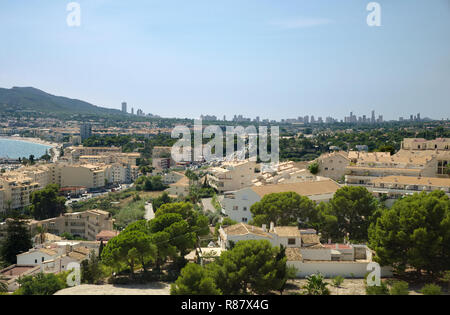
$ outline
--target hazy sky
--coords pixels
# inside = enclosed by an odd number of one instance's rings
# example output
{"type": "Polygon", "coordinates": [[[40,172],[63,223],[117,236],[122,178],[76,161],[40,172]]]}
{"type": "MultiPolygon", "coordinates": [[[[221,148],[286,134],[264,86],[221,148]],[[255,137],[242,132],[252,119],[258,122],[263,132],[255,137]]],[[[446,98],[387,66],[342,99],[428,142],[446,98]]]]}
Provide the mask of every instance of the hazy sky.
{"type": "Polygon", "coordinates": [[[417,113],[437,119],[450,117],[450,0],[378,0],[381,7],[381,27],[369,27],[366,22],[368,0],[133,0],[78,0],[81,7],[81,27],[70,28],[66,22],[68,0],[0,0],[0,87],[33,86],[53,94],[81,99],[100,106],[119,108],[122,101],[127,101],[129,106],[166,117],[197,117],[201,114],[214,114],[220,117],[241,114],[245,116],[278,119],[309,115],[342,117],[352,110],[356,115],[369,114],[372,109],[390,119],[417,113]]]}

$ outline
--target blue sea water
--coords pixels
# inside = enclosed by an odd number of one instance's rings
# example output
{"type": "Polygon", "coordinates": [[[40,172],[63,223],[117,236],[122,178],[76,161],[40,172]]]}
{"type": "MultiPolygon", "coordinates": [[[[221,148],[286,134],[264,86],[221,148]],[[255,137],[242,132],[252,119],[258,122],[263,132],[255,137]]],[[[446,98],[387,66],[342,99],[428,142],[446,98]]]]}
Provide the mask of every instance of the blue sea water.
{"type": "Polygon", "coordinates": [[[46,150],[50,150],[52,146],[50,146],[24,141],[8,139],[0,139],[0,158],[20,158],[24,157],[28,158],[31,154],[38,158],[45,154],[46,150]]]}

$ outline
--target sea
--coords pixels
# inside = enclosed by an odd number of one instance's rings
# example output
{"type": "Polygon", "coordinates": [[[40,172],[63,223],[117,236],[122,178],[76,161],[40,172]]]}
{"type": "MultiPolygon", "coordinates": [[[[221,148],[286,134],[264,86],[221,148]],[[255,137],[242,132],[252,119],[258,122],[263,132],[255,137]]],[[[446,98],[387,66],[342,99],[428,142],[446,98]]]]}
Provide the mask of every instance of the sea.
{"type": "Polygon", "coordinates": [[[6,139],[0,138],[0,158],[8,158],[15,159],[24,157],[28,158],[30,155],[34,155],[36,159],[39,158],[46,153],[47,149],[50,152],[51,146],[25,141],[20,140],[6,139]]]}

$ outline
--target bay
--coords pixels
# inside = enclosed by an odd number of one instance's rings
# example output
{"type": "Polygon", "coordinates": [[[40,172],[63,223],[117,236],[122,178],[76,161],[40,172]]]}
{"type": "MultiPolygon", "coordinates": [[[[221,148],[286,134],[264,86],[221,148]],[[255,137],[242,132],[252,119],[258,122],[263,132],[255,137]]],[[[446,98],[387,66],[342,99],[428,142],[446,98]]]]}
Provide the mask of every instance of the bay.
{"type": "Polygon", "coordinates": [[[24,157],[28,158],[30,155],[34,155],[36,159],[40,157],[45,154],[46,150],[50,151],[51,146],[25,141],[9,139],[0,138],[0,158],[20,158],[24,157]]]}

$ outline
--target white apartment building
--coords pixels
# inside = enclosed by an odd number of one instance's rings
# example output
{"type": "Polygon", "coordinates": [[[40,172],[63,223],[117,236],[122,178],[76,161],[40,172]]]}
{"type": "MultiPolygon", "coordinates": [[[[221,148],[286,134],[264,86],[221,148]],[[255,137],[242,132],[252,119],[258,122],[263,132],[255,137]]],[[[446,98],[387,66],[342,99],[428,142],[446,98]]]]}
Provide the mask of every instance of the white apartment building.
{"type": "Polygon", "coordinates": [[[41,188],[40,187],[39,183],[35,182],[30,178],[25,176],[18,172],[8,172],[0,175],[0,196],[2,208],[0,208],[0,211],[5,211],[9,209],[18,209],[30,205],[31,201],[31,193],[41,188]]]}
{"type": "Polygon", "coordinates": [[[295,192],[302,196],[305,196],[318,203],[322,202],[327,202],[332,198],[334,194],[340,187],[337,183],[330,179],[321,179],[314,181],[302,182],[283,184],[257,186],[253,186],[245,188],[232,192],[225,193],[222,204],[224,214],[231,218],[233,221],[247,223],[252,219],[252,215],[249,208],[255,203],[260,201],[265,195],[273,193],[290,192],[295,192]]]}
{"type": "Polygon", "coordinates": [[[440,177],[445,178],[449,176],[445,172],[445,168],[450,161],[450,151],[434,151],[430,150],[422,151],[412,151],[402,150],[392,156],[388,155],[384,156],[369,154],[364,156],[360,156],[355,162],[347,166],[345,180],[348,185],[363,185],[372,186],[372,180],[380,177],[393,176],[428,177],[440,177]]]}
{"type": "Polygon", "coordinates": [[[214,167],[209,169],[209,173],[207,176],[207,180],[210,186],[216,189],[220,193],[238,190],[253,185],[253,181],[257,179],[259,172],[256,162],[247,160],[243,161],[237,161],[225,162],[219,167],[214,167]]]}
{"type": "Polygon", "coordinates": [[[290,161],[279,163],[275,171],[265,172],[261,172],[257,177],[257,179],[253,180],[253,185],[259,186],[262,185],[276,184],[283,183],[292,183],[308,181],[312,181],[317,179],[317,177],[309,172],[306,168],[300,168],[296,167],[294,162],[290,161]]]}
{"type": "Polygon", "coordinates": [[[372,180],[372,187],[367,187],[377,197],[385,196],[389,199],[397,199],[403,196],[423,192],[429,192],[437,190],[444,191],[450,198],[450,178],[419,177],[405,176],[389,176],[377,178],[372,180]]]}

